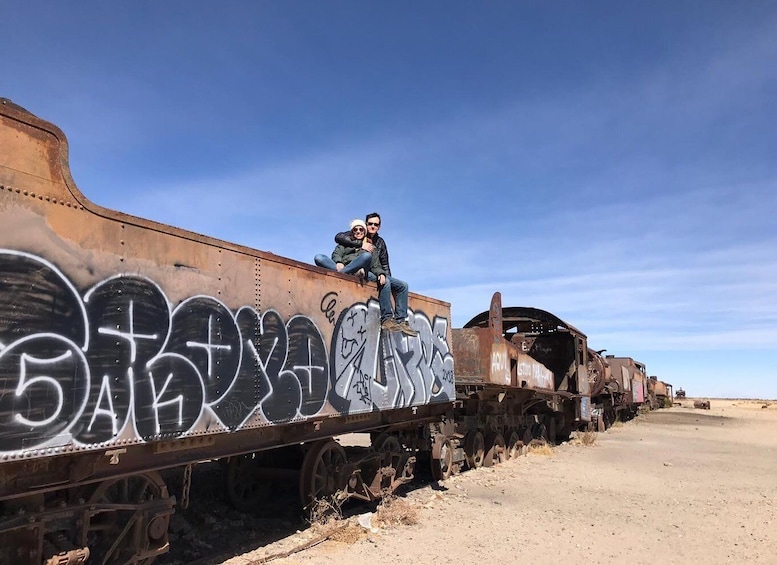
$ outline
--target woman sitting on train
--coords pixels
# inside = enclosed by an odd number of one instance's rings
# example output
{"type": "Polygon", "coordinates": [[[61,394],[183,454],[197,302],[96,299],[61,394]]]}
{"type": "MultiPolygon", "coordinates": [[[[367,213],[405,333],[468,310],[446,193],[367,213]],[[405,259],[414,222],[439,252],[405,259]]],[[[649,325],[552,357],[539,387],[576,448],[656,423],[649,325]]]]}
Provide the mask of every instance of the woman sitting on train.
{"type": "MultiPolygon", "coordinates": [[[[330,257],[322,254],[315,255],[314,262],[318,266],[347,274],[355,274],[363,278],[367,277],[365,272],[371,272],[377,277],[381,274],[385,274],[378,257],[360,247],[347,247],[338,244],[335,248],[330,257]]],[[[350,222],[351,233],[355,239],[364,242],[366,234],[366,223],[360,219],[355,219],[350,222]]]]}

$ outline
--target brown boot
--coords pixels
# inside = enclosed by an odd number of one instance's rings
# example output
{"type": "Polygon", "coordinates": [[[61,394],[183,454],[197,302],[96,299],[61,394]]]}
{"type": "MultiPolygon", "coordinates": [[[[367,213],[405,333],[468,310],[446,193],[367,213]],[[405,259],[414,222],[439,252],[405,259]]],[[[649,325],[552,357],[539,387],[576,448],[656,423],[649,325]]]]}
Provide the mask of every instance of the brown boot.
{"type": "Polygon", "coordinates": [[[412,328],[406,320],[397,323],[397,327],[399,331],[408,336],[417,336],[418,332],[412,328]]]}
{"type": "Polygon", "coordinates": [[[388,318],[381,323],[381,330],[391,332],[396,332],[401,331],[400,323],[399,325],[396,320],[392,318],[388,318]]]}

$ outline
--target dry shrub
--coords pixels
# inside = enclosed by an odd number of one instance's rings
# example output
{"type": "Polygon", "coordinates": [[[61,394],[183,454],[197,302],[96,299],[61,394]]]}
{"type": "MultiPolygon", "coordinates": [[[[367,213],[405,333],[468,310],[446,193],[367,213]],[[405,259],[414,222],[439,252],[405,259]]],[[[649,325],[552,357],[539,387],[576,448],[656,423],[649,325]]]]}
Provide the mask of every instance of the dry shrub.
{"type": "Polygon", "coordinates": [[[378,526],[385,527],[389,527],[399,525],[416,525],[419,521],[419,516],[418,509],[412,504],[405,499],[399,498],[390,495],[383,498],[377,507],[374,521],[378,526]]]}
{"type": "Polygon", "coordinates": [[[597,433],[592,430],[587,429],[582,432],[576,432],[575,436],[571,442],[574,445],[592,446],[595,444],[597,437],[597,433]]]}
{"type": "Polygon", "coordinates": [[[529,454],[545,456],[549,457],[553,455],[553,448],[550,444],[541,442],[532,441],[529,445],[528,450],[529,454]]]}
{"type": "Polygon", "coordinates": [[[367,536],[366,530],[360,526],[356,521],[350,520],[341,527],[336,529],[329,535],[329,539],[336,542],[348,544],[354,544],[367,536]]]}
{"type": "Polygon", "coordinates": [[[315,500],[308,508],[308,521],[313,526],[328,526],[334,523],[342,520],[343,516],[341,507],[345,499],[336,493],[334,496],[315,500]]]}

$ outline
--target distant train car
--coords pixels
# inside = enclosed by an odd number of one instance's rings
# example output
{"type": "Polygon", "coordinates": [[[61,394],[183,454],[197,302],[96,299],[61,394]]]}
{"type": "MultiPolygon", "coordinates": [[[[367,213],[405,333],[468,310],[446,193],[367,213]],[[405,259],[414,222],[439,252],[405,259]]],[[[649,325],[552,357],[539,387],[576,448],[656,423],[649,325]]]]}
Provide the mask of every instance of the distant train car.
{"type": "Polygon", "coordinates": [[[624,389],[624,401],[626,408],[623,414],[628,418],[633,418],[637,413],[640,407],[644,405],[648,400],[647,391],[647,374],[645,365],[629,357],[617,357],[613,355],[607,355],[606,359],[610,366],[612,374],[620,382],[624,389]]]}
{"type": "Polygon", "coordinates": [[[661,381],[655,376],[650,376],[648,380],[648,387],[649,401],[652,409],[667,408],[672,406],[673,402],[673,398],[672,385],[668,383],[661,381]]]}
{"type": "MultiPolygon", "coordinates": [[[[257,474],[245,467],[280,464],[253,454],[282,447],[300,454],[296,468],[303,502],[340,489],[368,499],[412,476],[415,451],[425,453],[436,465],[445,451],[455,395],[449,304],[413,293],[410,298],[410,323],[420,334],[415,337],[381,332],[375,285],[264,252],[101,208],[84,197],[70,177],[66,136],[57,128],[4,99],[0,101],[0,491],[0,563],[81,563],[91,554],[90,562],[148,563],[168,548],[167,527],[175,502],[158,470],[227,457],[229,497],[246,507],[255,502],[257,474]],[[350,462],[333,435],[377,429],[375,452],[364,465],[350,462]]],[[[185,473],[180,498],[188,498],[190,473],[185,473]]]]}
{"type": "Polygon", "coordinates": [[[466,459],[468,467],[477,467],[508,458],[535,437],[553,441],[569,438],[571,431],[590,422],[590,401],[588,377],[586,335],[548,312],[534,308],[502,307],[500,293],[494,293],[489,310],[476,316],[462,328],[453,330],[453,347],[456,370],[456,391],[460,406],[455,415],[457,432],[463,437],[463,453],[459,452],[452,458],[456,463],[466,459]]]}

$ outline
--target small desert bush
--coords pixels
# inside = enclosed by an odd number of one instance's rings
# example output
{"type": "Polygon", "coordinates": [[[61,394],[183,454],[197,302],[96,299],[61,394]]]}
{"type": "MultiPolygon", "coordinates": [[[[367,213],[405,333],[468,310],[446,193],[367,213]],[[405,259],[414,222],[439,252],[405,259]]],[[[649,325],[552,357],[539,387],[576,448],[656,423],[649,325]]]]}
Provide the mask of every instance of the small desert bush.
{"type": "Polygon", "coordinates": [[[553,456],[553,448],[550,444],[542,442],[538,442],[532,441],[529,445],[528,449],[528,453],[531,454],[545,456],[553,456]]]}
{"type": "Polygon", "coordinates": [[[359,524],[351,519],[340,527],[334,529],[327,538],[333,541],[350,545],[366,537],[367,533],[359,524]]]}
{"type": "Polygon", "coordinates": [[[575,445],[591,446],[595,444],[597,436],[596,432],[592,430],[587,429],[581,433],[580,431],[576,432],[575,436],[572,442],[575,445]]]}
{"type": "Polygon", "coordinates": [[[405,499],[390,495],[384,497],[378,505],[375,514],[375,524],[384,527],[400,525],[416,525],[419,521],[419,516],[418,509],[405,499]]]}
{"type": "Polygon", "coordinates": [[[343,515],[341,506],[346,498],[337,495],[341,494],[337,492],[334,496],[315,500],[307,509],[307,519],[312,526],[328,526],[335,522],[342,520],[343,515]]]}

